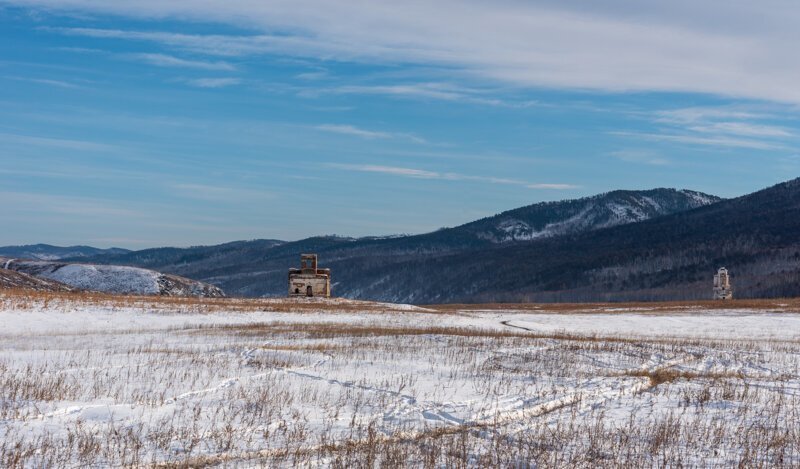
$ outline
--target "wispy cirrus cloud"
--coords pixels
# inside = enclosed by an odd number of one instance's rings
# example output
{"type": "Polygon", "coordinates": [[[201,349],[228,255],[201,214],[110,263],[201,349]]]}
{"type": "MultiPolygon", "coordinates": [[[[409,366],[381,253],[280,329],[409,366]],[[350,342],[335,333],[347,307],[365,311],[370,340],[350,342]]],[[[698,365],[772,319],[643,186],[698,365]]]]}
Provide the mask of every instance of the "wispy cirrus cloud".
{"type": "Polygon", "coordinates": [[[0,133],[0,145],[5,144],[16,144],[30,146],[36,146],[49,147],[85,151],[107,151],[117,149],[115,146],[92,141],[35,136],[9,133],[0,133]]]}
{"type": "Polygon", "coordinates": [[[710,146],[760,150],[776,150],[788,148],[782,144],[753,139],[741,138],[723,135],[702,135],[640,132],[611,132],[612,135],[628,137],[659,142],[671,142],[683,144],[710,146]]]}
{"type": "Polygon", "coordinates": [[[379,173],[400,176],[424,179],[441,179],[442,175],[437,172],[411,168],[363,164],[364,165],[346,164],[331,164],[330,166],[338,169],[361,172],[379,173]]]}
{"type": "Polygon", "coordinates": [[[317,93],[322,92],[327,92],[337,94],[365,94],[407,96],[430,98],[442,100],[455,101],[464,99],[470,93],[465,93],[464,90],[442,83],[415,83],[411,84],[375,85],[358,85],[342,86],[326,90],[318,90],[317,93]]]}
{"type": "Polygon", "coordinates": [[[492,91],[454,85],[449,83],[430,82],[422,83],[409,83],[378,85],[346,85],[330,88],[324,88],[306,89],[299,92],[300,96],[317,96],[323,94],[362,95],[377,95],[402,98],[410,98],[458,102],[491,106],[515,108],[526,108],[538,105],[537,101],[528,99],[516,101],[492,97],[492,91]]]}
{"type": "MultiPolygon", "coordinates": [[[[641,114],[643,118],[650,121],[658,127],[650,131],[627,131],[611,132],[615,135],[660,142],[671,142],[689,145],[711,146],[757,150],[785,150],[792,147],[797,135],[787,127],[776,125],[771,122],[776,119],[775,115],[762,109],[749,109],[741,107],[720,106],[718,107],[694,107],[655,111],[641,114]]],[[[632,156],[623,153],[615,156],[621,159],[632,156]]]]}
{"type": "Polygon", "coordinates": [[[720,134],[735,135],[751,137],[792,137],[793,135],[787,128],[778,126],[744,122],[717,122],[689,127],[690,130],[697,132],[711,134],[720,134]]]}
{"type": "Polygon", "coordinates": [[[274,198],[274,194],[267,191],[211,184],[195,183],[180,183],[168,185],[175,194],[185,198],[208,201],[222,202],[241,203],[274,198]]]}
{"type": "Polygon", "coordinates": [[[72,89],[76,89],[81,88],[81,86],[71,82],[63,80],[41,78],[31,77],[9,76],[3,76],[2,78],[10,80],[21,81],[57,87],[62,88],[72,89]]]}
{"type": "Polygon", "coordinates": [[[532,183],[517,179],[493,177],[489,176],[477,176],[451,172],[439,172],[413,168],[365,164],[329,164],[330,167],[343,170],[384,174],[419,179],[431,179],[451,181],[468,181],[493,184],[510,185],[520,186],[532,189],[539,189],[562,190],[576,189],[580,186],[570,184],[552,183],[532,183]]]}
{"type": "Polygon", "coordinates": [[[769,117],[770,115],[760,111],[756,111],[726,106],[715,107],[703,106],[691,107],[654,111],[647,116],[656,122],[674,125],[694,125],[705,122],[726,121],[738,121],[745,120],[749,121],[761,119],[769,117]]]}
{"type": "Polygon", "coordinates": [[[204,88],[220,88],[237,85],[242,83],[242,79],[229,77],[227,78],[203,78],[193,79],[187,80],[187,84],[195,87],[204,88]]]}
{"type": "Polygon", "coordinates": [[[769,124],[764,122],[776,118],[773,114],[758,110],[756,111],[739,108],[725,107],[692,107],[678,109],[657,111],[652,114],[654,122],[687,129],[695,132],[707,134],[722,134],[735,136],[777,138],[794,136],[792,132],[785,127],[769,124]]]}
{"type": "Polygon", "coordinates": [[[232,57],[279,52],[281,42],[292,39],[288,36],[256,35],[183,34],[165,31],[148,31],[71,27],[41,27],[42,30],[60,33],[65,35],[90,37],[106,39],[119,39],[144,42],[153,42],[177,49],[198,54],[232,57]]]}
{"type": "Polygon", "coordinates": [[[244,0],[222,3],[193,0],[179,2],[75,0],[8,0],[6,4],[92,14],[111,14],[143,19],[170,19],[223,23],[262,32],[255,34],[199,34],[64,27],[62,34],[156,42],[166,47],[208,55],[229,56],[268,54],[327,60],[390,64],[407,63],[438,67],[458,74],[520,86],[586,90],[691,92],[800,103],[800,90],[796,85],[800,65],[792,46],[800,40],[800,11],[781,0],[768,0],[756,3],[709,0],[698,7],[697,2],[643,3],[632,9],[625,1],[590,5],[583,1],[541,2],[454,0],[415,2],[401,10],[388,0],[364,3],[341,0],[278,0],[267,2],[244,0]]]}
{"type": "Polygon", "coordinates": [[[415,135],[407,133],[389,132],[369,130],[347,124],[323,124],[315,126],[315,129],[331,133],[354,136],[365,139],[398,139],[407,140],[416,143],[426,143],[426,140],[415,135]]]}
{"type": "Polygon", "coordinates": [[[63,52],[69,52],[79,54],[106,54],[107,52],[101,49],[81,47],[63,46],[53,47],[52,50],[63,52]]]}
{"type": "Polygon", "coordinates": [[[128,54],[127,57],[147,63],[151,65],[162,67],[168,67],[187,68],[203,70],[228,71],[232,71],[237,70],[235,66],[227,62],[221,61],[206,61],[185,59],[170,55],[158,53],[136,53],[134,54],[128,54]]]}
{"type": "Polygon", "coordinates": [[[324,124],[314,127],[318,130],[327,132],[354,136],[369,139],[383,139],[392,138],[392,134],[385,132],[367,130],[350,125],[332,124],[324,124]]]}
{"type": "Polygon", "coordinates": [[[322,70],[319,71],[299,73],[294,77],[302,80],[306,80],[310,81],[319,80],[329,77],[329,72],[322,70]]]}

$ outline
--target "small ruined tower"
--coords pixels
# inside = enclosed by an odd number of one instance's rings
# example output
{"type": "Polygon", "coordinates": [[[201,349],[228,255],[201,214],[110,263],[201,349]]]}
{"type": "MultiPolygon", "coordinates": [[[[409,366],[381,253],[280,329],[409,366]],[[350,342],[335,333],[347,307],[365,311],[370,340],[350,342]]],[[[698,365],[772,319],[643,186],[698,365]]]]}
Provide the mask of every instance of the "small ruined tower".
{"type": "Polygon", "coordinates": [[[714,286],[713,291],[715,300],[728,300],[733,298],[733,291],[731,286],[729,273],[725,267],[721,267],[714,276],[714,286]]]}
{"type": "Polygon", "coordinates": [[[322,269],[317,267],[317,254],[301,254],[301,268],[290,268],[288,278],[288,293],[289,297],[330,297],[330,269],[322,269]]]}

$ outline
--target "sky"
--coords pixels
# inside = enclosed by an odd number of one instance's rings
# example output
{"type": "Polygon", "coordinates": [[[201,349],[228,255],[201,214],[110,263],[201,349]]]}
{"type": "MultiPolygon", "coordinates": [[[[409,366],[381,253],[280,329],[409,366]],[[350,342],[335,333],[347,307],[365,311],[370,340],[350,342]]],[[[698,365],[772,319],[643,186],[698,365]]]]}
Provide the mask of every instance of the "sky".
{"type": "Polygon", "coordinates": [[[800,39],[800,5],[793,1],[517,1],[197,0],[0,0],[0,246],[38,243],[127,247],[184,246],[263,238],[293,240],[316,235],[364,236],[421,233],[459,224],[536,202],[576,198],[618,189],[687,188],[726,197],[739,196],[799,176],[800,58],[795,51],[800,39]]]}

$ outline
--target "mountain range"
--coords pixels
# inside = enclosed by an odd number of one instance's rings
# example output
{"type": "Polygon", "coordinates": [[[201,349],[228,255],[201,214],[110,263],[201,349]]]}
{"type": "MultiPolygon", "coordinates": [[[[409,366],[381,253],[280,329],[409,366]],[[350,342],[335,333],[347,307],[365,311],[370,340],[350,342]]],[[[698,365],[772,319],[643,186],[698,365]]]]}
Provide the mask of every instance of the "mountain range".
{"type": "Polygon", "coordinates": [[[287,270],[297,264],[301,252],[318,253],[322,266],[333,269],[333,290],[335,295],[352,298],[405,302],[433,302],[466,301],[479,297],[485,300],[513,297],[504,285],[493,286],[489,292],[482,292],[480,286],[521,267],[513,259],[505,266],[495,266],[490,270],[469,261],[497,253],[523,251],[541,243],[569,240],[582,235],[679,213],[721,202],[719,197],[688,190],[655,189],[644,191],[616,191],[580,199],[536,204],[512,210],[459,226],[421,235],[359,238],[324,236],[289,242],[274,240],[239,241],[221,245],[184,248],[160,248],[74,259],[93,263],[137,266],[200,280],[220,287],[230,296],[285,296],[287,270]],[[447,285],[440,283],[442,278],[450,278],[447,285]]]}
{"type": "Polygon", "coordinates": [[[615,191],[588,198],[536,204],[512,210],[466,224],[421,235],[359,238],[324,236],[289,242],[274,240],[239,241],[215,246],[147,249],[62,260],[72,262],[136,266],[201,280],[222,288],[231,296],[285,296],[287,268],[296,266],[301,252],[318,253],[321,266],[331,268],[334,296],[411,303],[476,302],[690,300],[711,298],[712,276],[721,265],[730,270],[736,298],[800,296],[800,178],[741,197],[726,200],[698,192],[683,190],[615,191]]]}
{"type": "Polygon", "coordinates": [[[120,248],[101,249],[89,246],[78,246],[62,247],[45,244],[36,244],[34,245],[12,246],[0,247],[0,256],[11,258],[38,259],[39,260],[54,260],[70,258],[73,259],[86,258],[94,256],[123,254],[131,251],[120,248]]]}

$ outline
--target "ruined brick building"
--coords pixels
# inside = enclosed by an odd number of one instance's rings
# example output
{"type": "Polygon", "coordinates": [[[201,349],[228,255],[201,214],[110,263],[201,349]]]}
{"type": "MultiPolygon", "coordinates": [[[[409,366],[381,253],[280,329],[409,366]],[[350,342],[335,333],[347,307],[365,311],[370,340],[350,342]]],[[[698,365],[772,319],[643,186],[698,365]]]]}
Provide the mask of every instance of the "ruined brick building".
{"type": "Polygon", "coordinates": [[[713,291],[715,300],[726,300],[734,298],[729,274],[726,268],[723,267],[718,270],[718,273],[714,275],[714,286],[713,291]]]}
{"type": "Polygon", "coordinates": [[[301,268],[290,268],[288,278],[288,293],[290,297],[330,297],[330,269],[322,269],[317,267],[317,254],[301,254],[301,268]]]}

